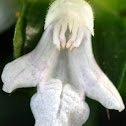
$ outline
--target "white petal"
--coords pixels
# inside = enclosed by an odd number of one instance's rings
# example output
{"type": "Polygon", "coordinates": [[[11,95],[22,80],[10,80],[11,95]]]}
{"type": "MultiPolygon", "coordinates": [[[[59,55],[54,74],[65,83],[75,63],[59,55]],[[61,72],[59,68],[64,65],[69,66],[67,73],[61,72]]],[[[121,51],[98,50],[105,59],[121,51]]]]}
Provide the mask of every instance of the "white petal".
{"type": "Polygon", "coordinates": [[[63,89],[62,101],[60,102],[62,103],[61,106],[60,115],[60,119],[63,120],[63,125],[70,126],[82,126],[87,120],[89,116],[89,108],[86,102],[85,102],[83,97],[85,96],[81,96],[82,94],[80,93],[71,86],[72,85],[66,84],[63,89]]]}
{"type": "Polygon", "coordinates": [[[13,61],[13,62],[7,64],[4,69],[2,75],[2,80],[4,83],[3,87],[3,91],[10,93],[15,89],[17,88],[24,87],[28,87],[35,86],[37,82],[36,80],[36,76],[35,74],[36,72],[33,65],[30,64],[31,60],[30,58],[28,60],[28,57],[30,57],[28,54],[27,58],[26,56],[24,56],[18,59],[13,61]]]}
{"type": "Polygon", "coordinates": [[[60,126],[57,120],[57,115],[58,117],[57,113],[59,109],[60,102],[60,98],[62,90],[62,85],[61,81],[57,80],[53,80],[49,81],[45,83],[40,83],[38,88],[38,92],[32,97],[31,102],[31,107],[33,114],[35,118],[35,126],[60,126]]]}
{"type": "Polygon", "coordinates": [[[15,88],[26,87],[36,86],[37,85],[39,81],[44,79],[44,76],[46,79],[46,76],[50,67],[53,66],[53,61],[56,61],[57,58],[56,58],[58,54],[56,49],[52,42],[52,26],[49,26],[40,40],[39,44],[37,46],[33,51],[28,54],[21,57],[15,60],[10,63],[7,64],[4,69],[2,75],[2,81],[4,82],[3,89],[4,91],[9,93],[13,91],[15,88]]]}
{"type": "Polygon", "coordinates": [[[83,40],[81,47],[80,47],[70,54],[69,53],[69,58],[70,58],[73,65],[71,67],[71,73],[75,73],[76,79],[78,79],[78,82],[83,85],[84,88],[87,96],[98,101],[107,108],[112,109],[113,109],[121,111],[124,109],[124,105],[122,99],[120,95],[115,87],[109,79],[102,71],[97,64],[94,58],[92,50],[91,41],[91,36],[88,30],[87,31],[85,37],[83,40]]]}
{"type": "Polygon", "coordinates": [[[78,34],[76,39],[72,46],[75,47],[79,47],[81,43],[84,36],[85,28],[86,27],[81,26],[78,31],[78,34]]]}
{"type": "Polygon", "coordinates": [[[67,43],[66,48],[68,48],[73,44],[77,37],[77,35],[79,28],[78,22],[75,20],[74,20],[72,29],[72,33],[71,37],[67,43]]]}
{"type": "Polygon", "coordinates": [[[53,43],[57,45],[60,45],[60,39],[59,38],[61,26],[60,22],[59,22],[55,24],[53,34],[53,43]]]}
{"type": "MultiPolygon", "coordinates": [[[[59,35],[62,48],[65,49],[66,45],[66,38],[65,34],[67,30],[67,24],[68,26],[67,21],[68,20],[64,20],[64,23],[61,24],[61,28],[60,35],[59,35]]],[[[63,20],[62,18],[61,20],[63,20]]]]}
{"type": "Polygon", "coordinates": [[[89,115],[89,109],[88,105],[84,102],[84,98],[80,96],[78,91],[73,88],[68,84],[63,86],[63,84],[58,80],[54,80],[54,79],[44,83],[40,83],[38,88],[38,92],[32,97],[31,102],[31,108],[36,121],[35,126],[82,126],[83,124],[87,119],[89,115]]]}

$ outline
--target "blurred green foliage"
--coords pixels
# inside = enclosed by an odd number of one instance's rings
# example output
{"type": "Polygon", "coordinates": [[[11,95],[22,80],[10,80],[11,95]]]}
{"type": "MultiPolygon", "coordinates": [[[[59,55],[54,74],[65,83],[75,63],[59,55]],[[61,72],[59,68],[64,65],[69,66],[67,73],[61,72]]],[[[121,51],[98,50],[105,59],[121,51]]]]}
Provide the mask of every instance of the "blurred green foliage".
{"type": "Polygon", "coordinates": [[[19,18],[16,25],[14,39],[13,44],[14,42],[14,57],[16,58],[22,55],[27,53],[33,49],[35,47],[39,40],[41,36],[43,31],[44,21],[46,13],[46,11],[48,7],[48,3],[46,4],[42,2],[44,1],[38,0],[27,0],[29,1],[24,1],[23,6],[20,17],[19,18]]]}

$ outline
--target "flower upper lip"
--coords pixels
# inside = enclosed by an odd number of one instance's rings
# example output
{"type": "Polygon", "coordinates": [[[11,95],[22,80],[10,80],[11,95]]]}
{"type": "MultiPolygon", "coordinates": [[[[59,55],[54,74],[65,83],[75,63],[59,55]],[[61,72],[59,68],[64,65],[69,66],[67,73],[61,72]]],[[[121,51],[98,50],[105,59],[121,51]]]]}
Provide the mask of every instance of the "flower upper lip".
{"type": "Polygon", "coordinates": [[[66,1],[58,0],[60,1],[55,1],[50,7],[50,8],[46,17],[45,26],[45,30],[48,26],[48,25],[54,22],[58,22],[56,23],[55,24],[53,34],[53,42],[56,46],[58,51],[60,51],[62,46],[63,49],[68,48],[70,48],[70,51],[72,51],[76,48],[79,47],[82,41],[84,34],[85,28],[89,29],[89,30],[93,36],[94,35],[93,26],[94,26],[93,19],[93,14],[92,9],[87,3],[87,2],[81,0],[79,1],[74,0],[70,1],[66,1]],[[65,34],[68,28],[71,34],[70,35],[66,37],[65,34]],[[69,38],[67,42],[67,37],[69,38]],[[70,38],[68,37],[71,36],[70,38]]]}

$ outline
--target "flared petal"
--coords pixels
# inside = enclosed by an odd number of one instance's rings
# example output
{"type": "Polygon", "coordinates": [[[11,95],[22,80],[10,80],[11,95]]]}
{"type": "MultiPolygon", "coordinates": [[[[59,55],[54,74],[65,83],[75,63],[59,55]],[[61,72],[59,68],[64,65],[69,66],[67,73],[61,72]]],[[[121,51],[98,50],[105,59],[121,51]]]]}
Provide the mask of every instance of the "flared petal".
{"type": "Polygon", "coordinates": [[[68,54],[72,65],[71,66],[71,73],[75,73],[76,78],[81,85],[83,85],[83,87],[87,96],[98,101],[104,106],[107,108],[116,110],[121,111],[124,109],[124,105],[122,99],[120,95],[115,87],[109,79],[103,72],[97,64],[94,58],[92,50],[91,36],[89,31],[88,30],[84,32],[86,33],[82,42],[81,46],[71,53],[68,54]]]}
{"type": "Polygon", "coordinates": [[[50,69],[51,66],[53,66],[54,62],[58,58],[56,58],[58,54],[56,49],[52,42],[52,32],[53,28],[52,25],[50,25],[40,40],[39,44],[37,46],[33,51],[28,54],[21,57],[7,64],[4,69],[2,74],[2,78],[3,84],[4,82],[3,89],[4,91],[9,93],[13,91],[14,89],[24,87],[32,87],[36,86],[39,82],[40,80],[44,80],[45,79],[49,69],[50,69]]]}
{"type": "Polygon", "coordinates": [[[31,108],[35,118],[35,126],[82,126],[82,125],[87,119],[89,115],[89,109],[88,105],[84,102],[84,96],[82,97],[80,97],[80,93],[74,90],[69,84],[63,85],[61,81],[59,80],[53,79],[49,81],[44,83],[39,83],[37,93],[32,97],[31,102],[31,108]]]}

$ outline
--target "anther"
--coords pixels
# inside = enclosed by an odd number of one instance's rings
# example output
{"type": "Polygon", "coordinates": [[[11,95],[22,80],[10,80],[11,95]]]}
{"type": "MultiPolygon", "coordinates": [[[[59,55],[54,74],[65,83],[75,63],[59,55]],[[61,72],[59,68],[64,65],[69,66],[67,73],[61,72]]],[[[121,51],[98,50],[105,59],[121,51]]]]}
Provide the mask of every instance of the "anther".
{"type": "Polygon", "coordinates": [[[74,42],[75,41],[69,40],[66,45],[66,48],[70,48],[70,47],[74,42]]]}
{"type": "Polygon", "coordinates": [[[60,45],[58,45],[57,48],[58,51],[62,50],[61,49],[60,45]]]}
{"type": "Polygon", "coordinates": [[[62,40],[60,41],[62,42],[60,42],[63,49],[67,48],[66,47],[66,42],[62,40]]]}
{"type": "Polygon", "coordinates": [[[70,47],[70,51],[74,51],[76,47],[72,46],[70,47]]]}

